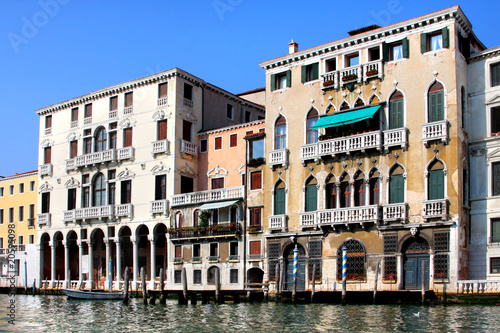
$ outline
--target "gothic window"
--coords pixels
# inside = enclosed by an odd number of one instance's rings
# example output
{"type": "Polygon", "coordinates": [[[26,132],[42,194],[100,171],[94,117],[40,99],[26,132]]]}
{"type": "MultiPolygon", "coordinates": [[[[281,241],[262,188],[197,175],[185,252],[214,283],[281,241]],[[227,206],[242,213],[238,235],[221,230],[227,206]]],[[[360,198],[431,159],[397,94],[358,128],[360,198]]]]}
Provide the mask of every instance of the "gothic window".
{"type": "Polygon", "coordinates": [[[341,179],[340,184],[340,208],[344,208],[352,206],[351,205],[351,196],[352,192],[349,175],[345,173],[341,179]]]}
{"type": "Polygon", "coordinates": [[[276,184],[275,188],[274,199],[274,215],[280,215],[285,214],[286,210],[285,193],[285,183],[281,181],[280,181],[276,184]]]}
{"type": "Polygon", "coordinates": [[[312,177],[310,177],[307,182],[305,188],[305,211],[307,212],[316,211],[317,209],[317,182],[316,178],[312,177]]]}
{"type": "Polygon", "coordinates": [[[318,118],[318,114],[317,110],[313,109],[309,111],[307,118],[307,137],[306,144],[315,143],[318,141],[318,131],[317,129],[313,129],[314,124],[317,122],[318,118]]]}
{"type": "Polygon", "coordinates": [[[325,189],[325,205],[326,209],[335,209],[337,205],[337,196],[338,196],[336,183],[335,182],[335,177],[331,174],[327,179],[325,189]]]}
{"type": "Polygon", "coordinates": [[[342,271],[343,253],[342,249],[345,245],[346,249],[346,256],[347,280],[354,281],[362,281],[366,280],[366,275],[365,264],[366,260],[365,253],[365,249],[362,243],[355,239],[349,239],[340,244],[337,250],[337,279],[340,280],[342,279],[342,271]]]}
{"type": "Polygon", "coordinates": [[[370,187],[370,205],[376,205],[380,204],[381,200],[380,201],[381,192],[380,183],[381,185],[380,178],[380,174],[378,170],[373,170],[370,175],[369,183],[370,187]]]}
{"type": "Polygon", "coordinates": [[[106,204],[106,183],[104,175],[100,173],[95,176],[94,180],[93,189],[93,206],[102,206],[106,204]]]}
{"type": "Polygon", "coordinates": [[[357,206],[362,206],[366,205],[366,184],[363,172],[359,172],[355,175],[354,180],[354,192],[355,190],[354,197],[354,205],[357,206]]]}
{"type": "Polygon", "coordinates": [[[398,90],[393,93],[390,98],[389,103],[389,129],[403,128],[404,124],[404,97],[402,93],[398,90]]]}
{"type": "Polygon", "coordinates": [[[445,176],[444,175],[444,166],[441,162],[436,160],[429,166],[428,175],[428,200],[433,200],[444,199],[445,186],[444,183],[445,176]]]}
{"type": "Polygon", "coordinates": [[[280,116],[277,120],[275,126],[275,149],[283,149],[287,147],[286,140],[286,119],[282,116],[280,116]]]}
{"type": "Polygon", "coordinates": [[[390,173],[389,184],[389,204],[399,203],[403,203],[405,199],[405,194],[404,189],[405,185],[404,172],[403,168],[399,165],[395,165],[397,166],[393,167],[390,173]]]}
{"type": "Polygon", "coordinates": [[[437,121],[444,120],[444,88],[442,84],[436,81],[432,85],[429,90],[428,95],[428,123],[437,121]]]}

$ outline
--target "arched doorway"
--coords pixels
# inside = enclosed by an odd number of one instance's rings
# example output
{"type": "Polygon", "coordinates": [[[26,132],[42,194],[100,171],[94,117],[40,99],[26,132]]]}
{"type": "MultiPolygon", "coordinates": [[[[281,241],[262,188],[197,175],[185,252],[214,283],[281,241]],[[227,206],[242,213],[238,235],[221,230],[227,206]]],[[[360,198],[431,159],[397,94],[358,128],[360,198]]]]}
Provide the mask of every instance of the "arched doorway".
{"type": "Polygon", "coordinates": [[[219,267],[215,266],[211,266],[207,271],[207,284],[212,285],[214,285],[216,282],[216,277],[218,271],[219,273],[219,284],[220,282],[220,272],[219,267]]]}
{"type": "Polygon", "coordinates": [[[120,228],[118,235],[119,236],[120,248],[120,265],[121,271],[119,272],[121,281],[124,279],[124,272],[127,266],[129,267],[130,273],[133,274],[133,246],[131,240],[131,229],[127,226],[120,228]]]}
{"type": "Polygon", "coordinates": [[[40,268],[41,275],[40,279],[43,280],[50,280],[52,279],[51,274],[51,248],[49,244],[50,242],[50,238],[49,234],[45,233],[41,236],[40,242],[41,252],[41,270],[40,268]]]}
{"type": "Polygon", "coordinates": [[[422,289],[422,264],[425,263],[425,289],[429,289],[429,279],[430,247],[428,242],[421,237],[413,237],[406,241],[403,247],[403,288],[407,290],[422,289]]]}
{"type": "MultiPolygon", "coordinates": [[[[293,270],[294,252],[295,244],[291,244],[286,247],[284,253],[285,277],[285,281],[284,290],[293,290],[293,270]]],[[[297,291],[301,291],[305,290],[305,281],[306,257],[306,253],[304,248],[301,244],[296,244],[298,251],[297,276],[297,291]]]]}
{"type": "Polygon", "coordinates": [[[93,231],[91,238],[92,254],[93,258],[89,258],[92,262],[92,266],[93,270],[91,273],[92,280],[99,287],[104,287],[105,282],[107,274],[106,250],[106,246],[104,240],[104,232],[98,228],[93,231]]]}
{"type": "Polygon", "coordinates": [[[54,234],[54,238],[53,240],[55,248],[55,275],[51,278],[58,281],[65,279],[65,252],[63,242],[63,233],[59,231],[54,234]]]}
{"type": "Polygon", "coordinates": [[[69,275],[69,280],[79,280],[79,248],[77,242],[77,235],[75,231],[71,230],[67,235],[67,240],[69,256],[69,268],[68,266],[70,277],[69,275]]]}
{"type": "Polygon", "coordinates": [[[138,243],[138,270],[137,274],[141,274],[140,273],[143,266],[145,270],[146,278],[147,279],[151,277],[150,272],[150,263],[151,249],[151,245],[148,238],[149,234],[149,228],[145,225],[141,225],[136,232],[136,236],[138,243]]]}
{"type": "Polygon", "coordinates": [[[257,268],[253,267],[255,268],[250,268],[247,273],[247,282],[251,284],[256,283],[254,284],[259,284],[263,282],[263,280],[264,272],[259,268],[257,268]]]}

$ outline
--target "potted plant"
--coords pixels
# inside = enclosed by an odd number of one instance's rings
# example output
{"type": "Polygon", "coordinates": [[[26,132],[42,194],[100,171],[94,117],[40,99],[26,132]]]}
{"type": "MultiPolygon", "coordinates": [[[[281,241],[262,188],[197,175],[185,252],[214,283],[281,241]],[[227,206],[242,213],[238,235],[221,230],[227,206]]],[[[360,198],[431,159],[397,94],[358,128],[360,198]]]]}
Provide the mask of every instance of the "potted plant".
{"type": "Polygon", "coordinates": [[[371,69],[365,73],[369,76],[376,75],[378,72],[378,70],[376,69],[371,69]]]}
{"type": "Polygon", "coordinates": [[[204,228],[205,228],[208,226],[208,222],[210,218],[210,213],[207,211],[205,210],[201,212],[200,213],[198,216],[199,223],[199,227],[204,228]]]}
{"type": "Polygon", "coordinates": [[[348,75],[344,75],[342,79],[343,81],[347,81],[354,80],[358,78],[357,74],[346,74],[348,75]]]}

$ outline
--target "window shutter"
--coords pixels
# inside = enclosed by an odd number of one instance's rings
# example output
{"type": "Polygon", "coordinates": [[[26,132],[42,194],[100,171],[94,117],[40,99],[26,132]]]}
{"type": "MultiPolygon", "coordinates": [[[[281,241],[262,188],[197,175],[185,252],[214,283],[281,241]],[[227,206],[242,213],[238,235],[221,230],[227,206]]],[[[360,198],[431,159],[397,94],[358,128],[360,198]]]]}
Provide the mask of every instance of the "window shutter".
{"type": "Polygon", "coordinates": [[[260,255],[261,253],[261,241],[250,241],[250,255],[260,255]]]}
{"type": "Polygon", "coordinates": [[[286,71],[286,81],[287,87],[291,87],[291,70],[287,70],[289,71],[286,71]]]}
{"type": "Polygon", "coordinates": [[[168,83],[163,83],[159,85],[159,98],[162,98],[167,97],[168,93],[168,83]]]}
{"type": "Polygon", "coordinates": [[[167,139],[167,120],[163,120],[158,122],[158,140],[163,140],[167,139]]]}
{"type": "Polygon", "coordinates": [[[443,47],[445,48],[449,48],[450,46],[449,29],[446,27],[442,29],[442,37],[443,47]]]}
{"type": "Polygon", "coordinates": [[[261,186],[262,182],[262,172],[260,171],[255,172],[251,173],[251,190],[258,189],[259,189],[263,186],[261,186]]]}
{"type": "Polygon", "coordinates": [[[133,102],[133,93],[131,92],[125,94],[125,107],[129,107],[132,106],[133,102]]]}
{"type": "Polygon", "coordinates": [[[384,42],[382,46],[383,48],[383,61],[386,62],[390,60],[389,44],[385,42],[384,42]]]}
{"type": "Polygon", "coordinates": [[[110,111],[117,110],[118,108],[118,97],[116,96],[114,96],[110,98],[110,111]]]}
{"type": "Polygon", "coordinates": [[[427,48],[427,34],[423,33],[421,35],[421,53],[424,53],[428,51],[427,48]]]}
{"type": "Polygon", "coordinates": [[[436,120],[444,120],[444,93],[445,92],[441,91],[435,94],[438,96],[436,96],[437,102],[436,100],[437,106],[437,115],[438,119],[436,120]]]}
{"type": "Polygon", "coordinates": [[[498,163],[493,163],[492,168],[492,195],[495,196],[500,195],[500,163],[496,162],[498,163]]]}
{"type": "Polygon", "coordinates": [[[391,177],[390,175],[389,192],[389,203],[391,204],[396,203],[400,203],[404,202],[404,180],[403,175],[392,175],[391,177]]]}
{"type": "Polygon", "coordinates": [[[319,63],[316,63],[312,64],[312,80],[315,80],[319,78],[319,63]]]}
{"type": "Polygon", "coordinates": [[[444,198],[444,174],[443,170],[433,170],[429,172],[429,184],[428,182],[429,190],[429,200],[433,200],[442,199],[444,198]]]}
{"type": "Polygon", "coordinates": [[[403,57],[405,58],[409,58],[409,42],[408,38],[404,38],[402,41],[403,51],[403,57]]]}
{"type": "Polygon", "coordinates": [[[124,147],[128,147],[132,146],[132,128],[128,128],[124,129],[124,147]]]}
{"type": "Polygon", "coordinates": [[[399,128],[403,127],[403,117],[404,101],[402,100],[398,100],[394,101],[390,101],[389,106],[389,129],[392,129],[399,128]]]}
{"type": "Polygon", "coordinates": [[[306,202],[305,205],[305,210],[306,212],[315,211],[317,210],[317,186],[315,185],[308,185],[306,186],[305,197],[306,202]]]}
{"type": "MultiPolygon", "coordinates": [[[[308,66],[304,65],[302,66],[301,67],[301,83],[304,83],[308,80],[306,79],[307,73],[307,67],[308,66]]],[[[288,80],[288,77],[287,78],[288,80]]]]}
{"type": "Polygon", "coordinates": [[[271,76],[271,91],[277,90],[276,89],[276,76],[277,75],[273,74],[271,76]]]}
{"type": "Polygon", "coordinates": [[[274,200],[275,200],[274,214],[277,215],[285,214],[285,189],[278,189],[276,190],[275,191],[275,196],[274,200]]]}

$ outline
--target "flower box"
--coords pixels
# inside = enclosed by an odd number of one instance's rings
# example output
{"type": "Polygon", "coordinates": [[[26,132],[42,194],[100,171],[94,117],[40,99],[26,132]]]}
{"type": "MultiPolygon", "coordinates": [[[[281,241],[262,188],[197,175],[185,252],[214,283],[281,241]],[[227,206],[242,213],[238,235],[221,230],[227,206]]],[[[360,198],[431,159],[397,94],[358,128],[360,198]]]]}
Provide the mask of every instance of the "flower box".
{"type": "Polygon", "coordinates": [[[374,69],[374,70],[367,71],[366,75],[370,76],[378,74],[378,70],[374,69]]]}
{"type": "Polygon", "coordinates": [[[350,75],[346,75],[342,77],[342,79],[344,82],[347,81],[355,80],[359,77],[355,74],[348,74],[350,75]]]}
{"type": "Polygon", "coordinates": [[[324,86],[334,85],[332,84],[334,84],[334,81],[326,81],[325,83],[324,81],[324,86]]]}

